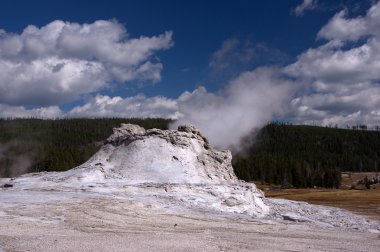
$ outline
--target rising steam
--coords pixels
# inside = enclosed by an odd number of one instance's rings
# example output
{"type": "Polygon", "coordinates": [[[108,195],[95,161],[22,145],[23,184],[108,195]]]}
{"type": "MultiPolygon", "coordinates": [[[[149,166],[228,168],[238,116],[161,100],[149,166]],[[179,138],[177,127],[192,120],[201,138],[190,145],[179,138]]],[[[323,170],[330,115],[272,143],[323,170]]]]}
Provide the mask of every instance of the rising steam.
{"type": "Polygon", "coordinates": [[[26,144],[17,139],[7,143],[0,143],[0,177],[15,177],[23,174],[28,172],[33,165],[37,154],[33,151],[30,150],[21,152],[22,153],[11,151],[21,145],[26,144]]]}
{"type": "Polygon", "coordinates": [[[183,116],[170,126],[175,129],[178,125],[186,124],[190,124],[194,125],[202,131],[209,139],[212,145],[218,148],[223,149],[231,148],[239,151],[242,138],[246,136],[253,130],[260,128],[272,120],[275,115],[279,115],[285,112],[284,110],[289,102],[294,89],[291,82],[281,78],[279,71],[275,68],[260,68],[254,71],[245,72],[232,81],[224,88],[216,93],[210,93],[203,86],[192,92],[186,92],[178,98],[179,111],[183,116]]]}

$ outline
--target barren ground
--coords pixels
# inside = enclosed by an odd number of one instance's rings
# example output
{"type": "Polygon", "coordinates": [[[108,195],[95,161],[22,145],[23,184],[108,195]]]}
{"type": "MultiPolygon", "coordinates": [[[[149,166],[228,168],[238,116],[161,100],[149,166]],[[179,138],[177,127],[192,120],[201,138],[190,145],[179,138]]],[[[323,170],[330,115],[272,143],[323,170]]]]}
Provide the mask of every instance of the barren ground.
{"type": "Polygon", "coordinates": [[[0,206],[0,251],[376,251],[380,245],[379,233],[375,233],[355,231],[344,231],[333,228],[326,228],[291,222],[287,223],[261,222],[256,220],[230,215],[220,215],[198,212],[190,212],[177,215],[164,213],[157,209],[128,200],[109,197],[89,197],[74,193],[68,193],[59,195],[55,192],[20,192],[16,195],[24,203],[10,203],[12,199],[4,198],[4,202],[9,202],[0,206]],[[34,199],[30,198],[33,193],[34,199]]]}

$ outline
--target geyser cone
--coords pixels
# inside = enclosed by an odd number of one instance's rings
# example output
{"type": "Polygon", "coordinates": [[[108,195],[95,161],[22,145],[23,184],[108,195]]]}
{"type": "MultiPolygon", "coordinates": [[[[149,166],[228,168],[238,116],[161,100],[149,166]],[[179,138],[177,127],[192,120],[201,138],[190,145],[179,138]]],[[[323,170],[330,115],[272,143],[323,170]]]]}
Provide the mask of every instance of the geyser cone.
{"type": "Polygon", "coordinates": [[[231,153],[228,151],[216,151],[209,145],[207,139],[197,130],[191,126],[181,126],[178,131],[167,131],[156,129],[146,130],[136,125],[124,124],[121,127],[114,130],[114,134],[107,139],[106,144],[97,154],[82,166],[96,167],[104,172],[104,175],[109,178],[121,178],[130,183],[179,183],[202,184],[235,183],[238,181],[233,171],[231,163],[231,153]]]}
{"type": "Polygon", "coordinates": [[[125,197],[136,197],[160,208],[172,206],[176,209],[191,209],[216,210],[220,212],[227,212],[244,213],[254,216],[264,216],[270,209],[262,202],[263,194],[254,184],[239,181],[233,171],[231,163],[231,153],[227,151],[217,151],[210,146],[207,140],[194,126],[181,126],[176,130],[164,130],[154,129],[146,130],[136,125],[128,124],[122,124],[120,128],[115,128],[113,133],[106,141],[104,146],[91,158],[84,164],[66,172],[28,175],[18,178],[13,182],[19,186],[46,188],[64,188],[64,190],[80,189],[82,191],[116,193],[125,197]]]}

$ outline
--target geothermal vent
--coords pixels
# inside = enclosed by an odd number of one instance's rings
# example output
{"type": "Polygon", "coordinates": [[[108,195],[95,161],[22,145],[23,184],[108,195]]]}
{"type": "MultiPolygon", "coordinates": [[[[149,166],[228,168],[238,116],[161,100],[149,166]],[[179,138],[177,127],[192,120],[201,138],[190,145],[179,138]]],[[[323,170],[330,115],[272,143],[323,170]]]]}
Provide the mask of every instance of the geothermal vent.
{"type": "Polygon", "coordinates": [[[263,194],[254,184],[239,181],[233,171],[231,163],[231,153],[227,151],[218,151],[212,148],[205,137],[194,126],[181,126],[176,130],[164,130],[154,129],[146,130],[136,125],[128,124],[122,124],[120,128],[115,128],[113,133],[106,141],[104,145],[95,155],[82,165],[66,172],[60,173],[48,173],[22,176],[14,181],[15,185],[30,184],[30,178],[40,181],[33,183],[33,186],[57,188],[57,182],[62,189],[78,188],[82,191],[89,191],[106,192],[125,196],[148,203],[153,206],[176,209],[198,209],[222,212],[244,213],[253,216],[264,216],[269,212],[269,208],[262,202],[263,194]]]}

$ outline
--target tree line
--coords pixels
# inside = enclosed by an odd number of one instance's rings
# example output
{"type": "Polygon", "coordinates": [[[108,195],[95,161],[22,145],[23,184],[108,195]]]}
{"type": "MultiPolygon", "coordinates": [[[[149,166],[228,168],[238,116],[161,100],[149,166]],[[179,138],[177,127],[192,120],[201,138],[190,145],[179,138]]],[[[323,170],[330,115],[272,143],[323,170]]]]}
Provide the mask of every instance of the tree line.
{"type": "MultiPolygon", "coordinates": [[[[305,187],[339,187],[341,178],[341,171],[366,172],[374,172],[379,171],[380,141],[380,132],[376,131],[363,131],[344,129],[311,126],[291,125],[273,123],[266,126],[258,132],[253,143],[249,145],[244,152],[235,155],[233,162],[235,171],[238,177],[245,180],[254,180],[286,186],[305,187]]],[[[250,139],[247,137],[246,142],[250,139]]]]}
{"type": "MultiPolygon", "coordinates": [[[[366,172],[374,172],[379,171],[380,142],[380,131],[339,129],[311,126],[302,126],[273,123],[264,127],[258,132],[246,137],[242,142],[244,150],[234,155],[233,166],[238,177],[247,181],[254,180],[286,186],[305,187],[340,187],[341,171],[366,172]]],[[[12,177],[28,172],[53,171],[64,171],[82,164],[100,148],[106,138],[111,135],[114,127],[118,127],[122,123],[130,123],[137,124],[147,129],[152,128],[167,129],[171,119],[128,119],[114,118],[112,119],[66,119],[60,120],[16,119],[12,120],[0,119],[0,177],[12,177]]]]}

